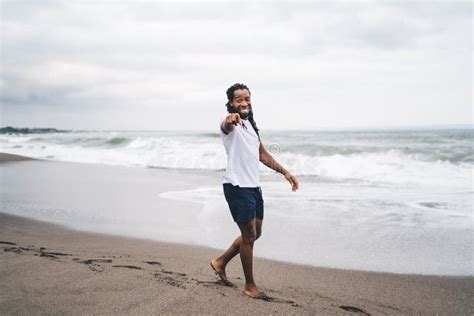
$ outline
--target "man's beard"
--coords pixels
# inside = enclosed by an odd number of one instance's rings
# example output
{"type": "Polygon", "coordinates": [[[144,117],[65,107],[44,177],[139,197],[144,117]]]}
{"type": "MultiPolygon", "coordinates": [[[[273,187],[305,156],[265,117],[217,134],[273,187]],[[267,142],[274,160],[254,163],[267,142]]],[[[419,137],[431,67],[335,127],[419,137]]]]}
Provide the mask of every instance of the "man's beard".
{"type": "Polygon", "coordinates": [[[252,109],[250,105],[249,108],[249,109],[247,113],[242,113],[240,112],[242,111],[238,110],[235,112],[239,113],[240,117],[243,119],[248,119],[248,118],[252,112],[252,109]]]}
{"type": "Polygon", "coordinates": [[[248,118],[250,115],[250,111],[247,113],[243,114],[240,112],[238,112],[241,118],[244,119],[248,119],[248,118]]]}

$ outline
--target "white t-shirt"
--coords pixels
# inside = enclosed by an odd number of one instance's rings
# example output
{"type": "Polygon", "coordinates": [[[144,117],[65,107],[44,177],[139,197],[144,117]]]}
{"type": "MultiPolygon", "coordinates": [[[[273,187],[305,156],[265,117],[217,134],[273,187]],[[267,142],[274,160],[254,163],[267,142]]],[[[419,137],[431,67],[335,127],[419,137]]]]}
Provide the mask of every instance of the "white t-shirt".
{"type": "MultiPolygon", "coordinates": [[[[251,123],[246,119],[242,119],[242,121],[247,128],[245,128],[239,124],[229,133],[225,134],[219,126],[220,133],[227,155],[227,167],[223,177],[222,183],[229,183],[243,187],[260,187],[259,166],[260,162],[259,157],[259,151],[260,141],[251,123]]],[[[220,125],[229,114],[226,114],[219,123],[220,125]]]]}

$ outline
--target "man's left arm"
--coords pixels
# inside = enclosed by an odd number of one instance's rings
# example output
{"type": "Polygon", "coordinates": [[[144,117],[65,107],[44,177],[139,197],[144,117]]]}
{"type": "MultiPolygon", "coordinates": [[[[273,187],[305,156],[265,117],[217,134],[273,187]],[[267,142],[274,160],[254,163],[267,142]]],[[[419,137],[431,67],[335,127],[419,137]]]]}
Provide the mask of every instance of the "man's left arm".
{"type": "Polygon", "coordinates": [[[259,153],[259,159],[263,164],[272,169],[284,175],[285,179],[290,183],[292,187],[292,191],[296,191],[299,187],[299,184],[296,178],[292,175],[272,157],[270,153],[267,152],[263,145],[261,141],[260,140],[259,153]]]}

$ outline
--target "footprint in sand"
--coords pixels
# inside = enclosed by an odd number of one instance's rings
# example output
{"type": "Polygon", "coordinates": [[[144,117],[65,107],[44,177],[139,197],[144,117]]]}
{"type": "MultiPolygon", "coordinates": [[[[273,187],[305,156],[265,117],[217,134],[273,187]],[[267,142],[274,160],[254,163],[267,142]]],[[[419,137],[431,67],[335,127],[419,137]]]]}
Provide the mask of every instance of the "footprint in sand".
{"type": "Polygon", "coordinates": [[[37,251],[35,247],[33,245],[29,245],[26,247],[18,247],[22,250],[29,251],[37,251]]]}
{"type": "Polygon", "coordinates": [[[133,265],[113,265],[112,267],[126,268],[138,270],[142,270],[142,267],[135,266],[133,265]]]}
{"type": "Polygon", "coordinates": [[[156,261],[144,261],[144,263],[146,263],[150,265],[160,265],[161,267],[161,263],[156,261]]]}
{"type": "MultiPolygon", "coordinates": [[[[4,252],[13,252],[21,255],[22,251],[34,251],[38,253],[39,253],[40,258],[41,257],[46,257],[55,259],[59,259],[59,256],[71,256],[71,254],[56,252],[45,251],[46,247],[40,247],[39,250],[33,245],[29,245],[25,247],[19,246],[16,243],[7,241],[0,241],[0,244],[10,245],[14,245],[14,247],[4,248],[4,252]]],[[[34,254],[37,256],[38,254],[34,254]]]]}
{"type": "Polygon", "coordinates": [[[19,254],[21,254],[22,250],[18,247],[12,247],[8,248],[4,248],[4,252],[13,252],[19,254]]]}
{"type": "Polygon", "coordinates": [[[15,245],[16,245],[16,243],[7,241],[0,241],[0,244],[15,245]]]}
{"type": "Polygon", "coordinates": [[[79,263],[88,264],[92,264],[96,262],[103,263],[112,263],[112,260],[110,259],[87,259],[83,260],[79,258],[73,258],[74,261],[79,263]]]}
{"type": "Polygon", "coordinates": [[[347,311],[351,312],[358,313],[369,316],[372,315],[368,313],[359,308],[352,306],[344,305],[340,305],[339,308],[340,308],[347,311]]]}
{"type": "Polygon", "coordinates": [[[40,249],[40,253],[40,257],[47,257],[55,259],[59,259],[58,255],[59,256],[71,256],[71,254],[64,253],[58,252],[49,252],[42,250],[41,249],[46,249],[42,247],[40,249]]]}
{"type": "Polygon", "coordinates": [[[92,271],[101,272],[105,269],[100,265],[96,263],[112,263],[112,260],[110,259],[86,259],[84,260],[80,258],[73,258],[73,261],[78,262],[76,263],[84,264],[89,267],[92,271]]]}
{"type": "Polygon", "coordinates": [[[186,274],[184,273],[175,272],[163,269],[160,271],[167,274],[175,274],[179,276],[186,276],[186,274]]]}
{"type": "Polygon", "coordinates": [[[174,278],[168,275],[163,275],[160,273],[154,273],[155,279],[156,277],[159,281],[164,282],[169,285],[180,288],[186,289],[186,287],[184,284],[185,282],[176,278],[174,278]]]}

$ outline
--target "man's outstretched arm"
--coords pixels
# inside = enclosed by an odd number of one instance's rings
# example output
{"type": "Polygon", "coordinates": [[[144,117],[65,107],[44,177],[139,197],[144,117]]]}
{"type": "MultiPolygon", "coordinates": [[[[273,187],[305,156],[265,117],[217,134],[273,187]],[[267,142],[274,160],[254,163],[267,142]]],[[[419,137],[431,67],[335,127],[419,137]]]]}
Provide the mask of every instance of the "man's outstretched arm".
{"type": "Polygon", "coordinates": [[[259,153],[259,159],[263,164],[272,169],[284,175],[285,179],[290,182],[290,183],[292,187],[292,191],[296,191],[299,187],[299,184],[296,178],[292,175],[272,157],[270,153],[267,152],[263,145],[261,141],[260,140],[259,153]]]}

